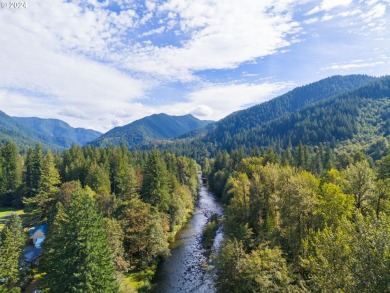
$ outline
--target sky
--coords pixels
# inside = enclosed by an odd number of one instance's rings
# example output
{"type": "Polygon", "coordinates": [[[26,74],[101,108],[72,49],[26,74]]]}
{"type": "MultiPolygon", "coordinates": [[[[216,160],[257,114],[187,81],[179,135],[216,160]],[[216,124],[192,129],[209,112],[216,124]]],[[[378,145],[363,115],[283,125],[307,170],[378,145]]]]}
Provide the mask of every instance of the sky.
{"type": "Polygon", "coordinates": [[[0,10],[0,110],[11,116],[53,118],[64,120],[74,127],[90,128],[103,132],[155,113],[178,115],[191,114],[202,120],[218,120],[233,112],[269,100],[294,88],[332,75],[363,74],[378,76],[390,74],[390,0],[164,0],[106,0],[72,1],[48,0],[22,0],[23,6],[19,8],[10,7],[3,1],[0,10]]]}

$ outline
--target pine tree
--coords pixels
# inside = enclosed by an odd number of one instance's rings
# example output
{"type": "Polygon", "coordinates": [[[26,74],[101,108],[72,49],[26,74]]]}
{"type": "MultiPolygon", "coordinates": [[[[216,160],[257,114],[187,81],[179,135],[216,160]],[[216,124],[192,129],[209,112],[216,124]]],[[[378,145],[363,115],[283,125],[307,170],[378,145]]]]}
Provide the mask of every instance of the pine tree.
{"type": "Polygon", "coordinates": [[[118,292],[117,281],[116,283],[114,260],[102,217],[98,214],[97,205],[88,189],[80,189],[73,192],[71,202],[67,205],[58,204],[58,211],[53,222],[49,227],[49,231],[44,246],[44,251],[43,268],[47,273],[45,277],[45,281],[51,292],[118,292]]]}
{"type": "Polygon", "coordinates": [[[25,240],[22,228],[22,223],[20,218],[17,214],[13,213],[3,229],[0,234],[0,292],[18,292],[17,288],[18,282],[20,278],[19,267],[19,259],[22,253],[25,240]]]}

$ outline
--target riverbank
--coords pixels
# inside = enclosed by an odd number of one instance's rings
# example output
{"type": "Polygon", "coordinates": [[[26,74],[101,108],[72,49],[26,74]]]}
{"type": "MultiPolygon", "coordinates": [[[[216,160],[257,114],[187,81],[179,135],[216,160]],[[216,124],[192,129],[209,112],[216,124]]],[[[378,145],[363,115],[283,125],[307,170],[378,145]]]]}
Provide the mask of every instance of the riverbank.
{"type": "MultiPolygon", "coordinates": [[[[159,293],[194,292],[205,292],[209,293],[214,292],[213,280],[206,270],[209,261],[207,251],[202,244],[202,236],[203,230],[213,214],[222,215],[222,207],[217,201],[212,193],[208,191],[203,181],[199,191],[199,199],[195,206],[194,215],[180,231],[176,234],[176,239],[171,248],[171,256],[159,265],[153,282],[154,284],[153,292],[159,293]]],[[[220,228],[217,232],[215,243],[223,238],[220,228]]]]}

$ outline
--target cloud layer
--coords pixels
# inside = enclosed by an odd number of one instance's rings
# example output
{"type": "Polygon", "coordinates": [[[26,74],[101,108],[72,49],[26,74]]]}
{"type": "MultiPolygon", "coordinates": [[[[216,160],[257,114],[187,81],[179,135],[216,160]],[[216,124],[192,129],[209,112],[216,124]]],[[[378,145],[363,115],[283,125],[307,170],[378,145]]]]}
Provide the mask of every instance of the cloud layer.
{"type": "MultiPolygon", "coordinates": [[[[382,44],[388,35],[388,1],[330,0],[313,1],[301,0],[243,0],[239,1],[211,0],[190,1],[186,0],[158,0],[76,1],[42,0],[28,3],[28,8],[15,10],[5,9],[0,10],[1,42],[0,67],[0,109],[11,115],[60,118],[74,126],[94,128],[102,132],[150,114],[161,112],[178,115],[192,113],[201,118],[215,120],[242,108],[271,98],[292,87],[292,82],[300,84],[299,80],[283,77],[288,71],[292,77],[304,59],[310,60],[310,54],[324,55],[316,41],[321,39],[329,45],[329,35],[321,35],[327,30],[346,35],[359,35],[365,41],[362,48],[370,52],[366,39],[375,37],[376,52],[382,59],[364,55],[358,58],[367,61],[357,62],[355,56],[342,55],[344,59],[330,60],[325,59],[319,67],[322,75],[340,70],[346,73],[362,68],[371,69],[387,66],[388,56],[383,53],[389,47],[382,44]],[[174,88],[179,84],[182,89],[174,96],[155,105],[149,101],[159,99],[159,88],[174,88]],[[296,49],[311,42],[315,45],[313,51],[296,49]],[[283,58],[292,58],[282,64],[283,58]]],[[[357,55],[359,51],[357,44],[354,48],[357,55]]]]}

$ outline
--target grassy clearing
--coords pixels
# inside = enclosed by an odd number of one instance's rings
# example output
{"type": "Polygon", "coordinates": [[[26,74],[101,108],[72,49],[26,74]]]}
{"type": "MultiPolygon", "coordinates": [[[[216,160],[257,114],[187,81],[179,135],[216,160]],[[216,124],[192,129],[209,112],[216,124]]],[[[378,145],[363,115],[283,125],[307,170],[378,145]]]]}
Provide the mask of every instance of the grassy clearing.
{"type": "Polygon", "coordinates": [[[9,215],[14,212],[18,214],[18,215],[22,215],[23,214],[23,210],[18,210],[8,207],[0,207],[0,230],[4,227],[6,220],[9,215]]]}

